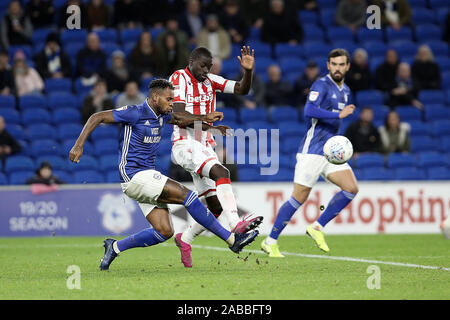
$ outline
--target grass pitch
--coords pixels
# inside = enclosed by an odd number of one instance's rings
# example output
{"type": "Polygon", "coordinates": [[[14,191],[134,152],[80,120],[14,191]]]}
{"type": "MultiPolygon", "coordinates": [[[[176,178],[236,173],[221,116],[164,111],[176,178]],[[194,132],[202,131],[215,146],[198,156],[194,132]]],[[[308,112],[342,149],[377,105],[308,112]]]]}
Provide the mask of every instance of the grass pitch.
{"type": "Polygon", "coordinates": [[[4,238],[0,238],[0,299],[149,299],[156,300],[215,299],[219,300],[314,299],[450,299],[450,241],[438,234],[428,235],[372,235],[328,236],[327,241],[331,249],[330,254],[324,254],[314,246],[312,240],[305,236],[282,236],[279,240],[281,251],[288,254],[284,259],[269,258],[259,250],[263,235],[238,256],[227,249],[225,243],[214,237],[199,237],[195,240],[193,250],[194,268],[185,269],[179,259],[179,252],[172,239],[163,244],[152,247],[133,249],[122,253],[112,264],[109,271],[99,272],[99,263],[104,251],[102,244],[104,238],[96,237],[4,238]],[[78,265],[80,272],[80,289],[68,289],[67,281],[72,274],[67,272],[70,265],[78,265]],[[375,275],[368,267],[374,265],[379,268],[380,289],[369,289],[367,283],[377,283],[368,278],[375,275]]]}

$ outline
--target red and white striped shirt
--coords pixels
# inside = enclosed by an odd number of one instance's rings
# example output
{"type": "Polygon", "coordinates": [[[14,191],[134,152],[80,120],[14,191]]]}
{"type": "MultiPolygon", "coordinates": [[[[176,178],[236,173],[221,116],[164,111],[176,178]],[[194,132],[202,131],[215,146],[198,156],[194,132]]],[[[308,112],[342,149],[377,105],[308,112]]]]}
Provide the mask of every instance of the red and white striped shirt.
{"type": "MultiPolygon", "coordinates": [[[[185,110],[193,114],[205,115],[216,110],[216,92],[233,93],[236,81],[226,79],[217,75],[209,73],[206,80],[202,82],[197,81],[190,72],[188,68],[175,71],[168,80],[175,86],[173,103],[180,102],[185,103],[185,110]]],[[[184,128],[174,125],[174,131],[172,137],[173,143],[180,140],[191,139],[195,139],[207,146],[216,146],[212,134],[208,132],[199,132],[195,133],[193,128],[184,128]]]]}

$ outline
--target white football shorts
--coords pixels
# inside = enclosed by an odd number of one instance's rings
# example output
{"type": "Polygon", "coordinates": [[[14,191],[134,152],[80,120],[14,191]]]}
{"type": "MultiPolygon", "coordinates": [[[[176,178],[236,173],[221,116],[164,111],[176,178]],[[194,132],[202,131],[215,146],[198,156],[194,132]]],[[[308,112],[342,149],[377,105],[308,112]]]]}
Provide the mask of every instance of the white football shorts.
{"type": "Polygon", "coordinates": [[[312,188],[315,184],[321,175],[325,180],[327,177],[330,173],[346,170],[351,170],[351,167],[346,163],[340,165],[329,163],[324,156],[315,154],[305,154],[297,153],[296,157],[297,161],[295,168],[294,179],[294,183],[295,183],[312,188]]]}
{"type": "Polygon", "coordinates": [[[156,170],[144,170],[135,174],[129,182],[121,183],[122,191],[130,198],[137,201],[145,217],[156,207],[168,209],[167,204],[159,203],[157,201],[163,190],[168,178],[156,170]]]}
{"type": "Polygon", "coordinates": [[[185,140],[180,140],[175,142],[172,148],[172,160],[186,170],[192,175],[194,184],[200,198],[202,196],[209,197],[216,194],[216,188],[215,181],[209,178],[208,178],[210,169],[216,164],[221,164],[215,152],[212,147],[208,147],[193,139],[189,139],[185,140]]]}

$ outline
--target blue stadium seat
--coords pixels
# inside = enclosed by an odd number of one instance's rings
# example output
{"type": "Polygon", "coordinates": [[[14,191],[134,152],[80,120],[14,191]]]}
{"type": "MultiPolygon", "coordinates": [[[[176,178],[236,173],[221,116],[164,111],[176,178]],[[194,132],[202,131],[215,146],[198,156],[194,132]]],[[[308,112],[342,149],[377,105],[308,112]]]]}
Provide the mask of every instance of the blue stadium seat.
{"type": "Polygon", "coordinates": [[[427,170],[427,178],[430,180],[450,180],[450,170],[446,167],[432,167],[427,170]]]}
{"type": "Polygon", "coordinates": [[[445,119],[441,120],[436,120],[433,124],[433,135],[437,137],[448,135],[450,135],[450,119],[445,119]]]}
{"type": "MultiPolygon", "coordinates": [[[[77,53],[86,45],[82,42],[72,42],[64,45],[64,50],[67,55],[71,58],[73,59],[76,58],[77,53]]],[[[75,64],[72,64],[72,68],[75,68],[75,64]]]]}
{"type": "Polygon", "coordinates": [[[92,170],[85,170],[81,171],[76,171],[73,175],[73,179],[74,183],[82,184],[87,183],[103,183],[104,179],[103,175],[96,171],[92,170]]]}
{"type": "Polygon", "coordinates": [[[21,124],[21,119],[20,115],[18,111],[14,109],[4,108],[0,108],[0,116],[2,116],[7,124],[21,124]]]}
{"type": "Polygon", "coordinates": [[[420,25],[416,26],[415,31],[416,40],[419,42],[432,41],[432,40],[439,41],[442,39],[442,32],[440,28],[437,25],[433,24],[422,24],[424,25],[420,25]]]}
{"type": "Polygon", "coordinates": [[[35,164],[31,157],[17,155],[13,155],[6,158],[4,168],[5,172],[10,173],[8,172],[18,171],[35,170],[35,164]]]}
{"type": "Polygon", "coordinates": [[[414,121],[412,120],[418,121],[422,120],[422,117],[423,111],[422,111],[418,109],[413,106],[397,106],[395,110],[398,114],[401,120],[404,121],[414,121]]]}
{"type": "Polygon", "coordinates": [[[325,33],[322,28],[319,27],[314,25],[307,25],[309,26],[304,26],[304,32],[303,41],[306,42],[312,42],[310,41],[319,42],[324,42],[325,40],[325,33]]]}
{"type": "Polygon", "coordinates": [[[57,129],[58,139],[62,140],[71,139],[76,139],[79,135],[80,134],[82,129],[82,125],[81,124],[73,123],[70,123],[66,124],[62,124],[57,127],[57,129]]]}
{"type": "Polygon", "coordinates": [[[304,56],[303,47],[300,45],[292,45],[288,43],[281,43],[276,45],[275,50],[275,54],[277,58],[277,59],[292,58],[301,58],[304,56]]]}
{"type": "Polygon", "coordinates": [[[79,95],[81,94],[82,95],[87,93],[91,91],[94,85],[84,85],[83,82],[81,78],[77,78],[75,81],[74,87],[75,89],[75,93],[79,95]]]}
{"type": "Polygon", "coordinates": [[[436,151],[440,149],[439,141],[428,136],[420,136],[416,137],[411,137],[411,150],[409,150],[413,153],[429,151],[436,151]]]}
{"type": "Polygon", "coordinates": [[[313,57],[317,55],[322,55],[320,56],[328,55],[331,49],[330,45],[327,44],[322,42],[312,41],[314,42],[309,42],[304,44],[303,48],[305,57],[313,57]]]}
{"type": "Polygon", "coordinates": [[[92,132],[91,137],[93,141],[100,139],[108,139],[112,138],[113,139],[117,139],[119,135],[118,127],[115,125],[100,125],[92,132]]]}
{"type": "MultiPolygon", "coordinates": [[[[133,28],[131,29],[124,29],[120,30],[120,37],[122,44],[129,43],[131,43],[136,44],[138,41],[140,36],[143,31],[142,29],[138,28],[133,28]]],[[[156,39],[153,39],[153,41],[156,41],[156,39]]]]}
{"type": "MultiPolygon", "coordinates": [[[[372,108],[374,115],[374,121],[378,122],[379,121],[384,122],[385,119],[390,110],[391,109],[387,106],[382,104],[371,104],[370,107],[372,108]]],[[[359,112],[357,113],[354,112],[355,115],[359,116],[359,112]]]]}
{"type": "Polygon", "coordinates": [[[279,129],[280,131],[280,137],[287,137],[296,137],[300,138],[305,134],[306,130],[306,125],[297,121],[291,121],[287,122],[283,122],[279,129]]]}
{"type": "Polygon", "coordinates": [[[116,183],[120,182],[120,177],[119,172],[116,168],[115,170],[110,170],[105,173],[105,182],[108,183],[116,183]]]}
{"type": "Polygon", "coordinates": [[[449,47],[447,43],[443,41],[439,41],[433,40],[435,41],[425,41],[424,44],[428,45],[432,51],[435,57],[438,56],[448,56],[449,54],[449,47]]]}
{"type": "Polygon", "coordinates": [[[72,30],[66,29],[62,31],[60,35],[61,41],[64,47],[65,47],[66,44],[71,43],[77,42],[80,43],[85,43],[87,38],[87,30],[83,29],[74,29],[72,30]]]}
{"type": "Polygon", "coordinates": [[[422,152],[418,154],[418,161],[417,163],[419,167],[426,169],[432,167],[446,166],[447,164],[447,159],[444,158],[442,153],[436,152],[422,152]]]}
{"type": "Polygon", "coordinates": [[[372,168],[384,168],[385,166],[385,159],[382,155],[374,153],[370,154],[362,154],[358,156],[354,162],[355,167],[359,169],[372,168]]]}
{"type": "Polygon", "coordinates": [[[421,0],[408,0],[408,2],[411,8],[427,8],[427,1],[421,0]]]}
{"type": "Polygon", "coordinates": [[[297,108],[289,106],[274,106],[270,111],[271,116],[271,120],[273,123],[277,123],[289,121],[294,121],[299,120],[299,111],[297,108]]]}
{"type": "Polygon", "coordinates": [[[352,55],[354,51],[360,47],[360,45],[355,43],[356,42],[345,40],[341,40],[333,41],[332,39],[331,43],[331,47],[336,48],[341,48],[345,49],[350,53],[348,54],[352,55]]]}
{"type": "MultiPolygon", "coordinates": [[[[319,20],[320,24],[324,27],[335,25],[335,9],[331,8],[323,8],[325,9],[321,9],[319,13],[319,20]]],[[[304,29],[305,34],[309,29],[305,28],[304,29]]]]}
{"type": "Polygon", "coordinates": [[[379,57],[380,57],[384,58],[388,47],[387,46],[384,42],[380,41],[366,41],[362,43],[362,47],[366,50],[370,58],[379,57]]]}
{"type": "Polygon", "coordinates": [[[418,98],[425,106],[428,104],[444,104],[445,102],[445,95],[443,91],[439,90],[421,90],[419,93],[418,98]]]}
{"type": "MultiPolygon", "coordinates": [[[[64,156],[68,157],[71,149],[74,146],[76,139],[67,139],[62,142],[62,148],[61,155],[64,156]]],[[[91,142],[87,141],[84,144],[84,153],[82,154],[93,155],[95,154],[95,150],[93,145],[91,142]]]]}
{"type": "MultiPolygon", "coordinates": [[[[122,49],[117,43],[113,42],[102,42],[100,48],[101,46],[101,50],[103,50],[108,58],[112,57],[111,56],[112,53],[117,50],[121,50],[122,52],[122,49]]],[[[112,61],[109,59],[107,63],[107,66],[111,66],[112,61]]]]}
{"type": "Polygon", "coordinates": [[[28,179],[33,177],[35,173],[33,172],[35,171],[14,171],[9,174],[9,184],[14,185],[24,185],[28,179]]]}
{"type": "Polygon", "coordinates": [[[117,32],[115,29],[111,28],[107,28],[105,29],[94,31],[98,36],[101,43],[106,42],[112,42],[117,43],[118,41],[118,37],[117,32]]]}
{"type": "Polygon", "coordinates": [[[52,126],[46,123],[34,123],[36,124],[31,124],[28,126],[26,131],[28,139],[30,141],[42,139],[56,139],[57,137],[57,133],[56,129],[52,126]]]}
{"type": "Polygon", "coordinates": [[[37,28],[39,29],[34,29],[32,35],[32,41],[34,47],[40,43],[45,43],[46,39],[48,35],[52,30],[49,28],[37,28]]]}
{"type": "Polygon", "coordinates": [[[386,30],[386,40],[389,42],[401,40],[405,40],[412,41],[413,39],[413,35],[412,30],[410,27],[404,26],[397,30],[391,27],[387,27],[386,30]]]}
{"type": "Polygon", "coordinates": [[[388,44],[388,48],[389,47],[395,50],[398,54],[401,60],[405,60],[404,59],[415,55],[417,52],[418,47],[416,43],[412,41],[404,40],[397,40],[388,44]]]}
{"type": "Polygon", "coordinates": [[[330,26],[329,26],[327,30],[327,33],[328,41],[348,41],[353,40],[354,36],[352,30],[346,27],[330,26]]]}
{"type": "Polygon", "coordinates": [[[59,144],[56,140],[48,139],[39,139],[41,140],[36,140],[31,143],[31,151],[34,156],[55,155],[60,155],[61,151],[60,145],[59,144]]]}
{"type": "Polygon", "coordinates": [[[255,64],[255,71],[262,79],[263,75],[265,75],[267,74],[267,70],[271,65],[276,64],[278,65],[277,61],[272,59],[273,58],[266,57],[262,57],[258,59],[258,64],[255,64]]]}
{"type": "Polygon", "coordinates": [[[393,175],[392,171],[385,168],[378,167],[376,168],[370,168],[370,167],[363,170],[363,175],[365,180],[392,180],[394,175],[393,175]]]}
{"type": "Polygon", "coordinates": [[[72,82],[70,78],[49,78],[45,80],[45,90],[47,94],[49,94],[54,92],[58,92],[62,91],[63,92],[67,92],[71,93],[72,91],[72,82]]]}
{"type": "Polygon", "coordinates": [[[38,156],[36,160],[36,166],[39,167],[41,163],[45,161],[50,163],[52,167],[52,170],[66,170],[67,166],[67,160],[61,156],[53,155],[47,155],[45,156],[38,156]]]}
{"type": "Polygon", "coordinates": [[[22,126],[18,124],[8,123],[6,125],[6,131],[10,134],[17,140],[22,140],[26,138],[25,132],[22,126]]]}
{"type": "Polygon", "coordinates": [[[316,11],[308,10],[300,10],[299,13],[299,21],[303,24],[317,24],[318,22],[318,15],[316,11]]]}
{"type": "Polygon", "coordinates": [[[450,88],[450,71],[446,71],[441,74],[441,85],[443,90],[449,90],[450,88]]]}
{"type": "Polygon", "coordinates": [[[240,65],[236,63],[235,59],[227,59],[222,62],[222,74],[227,77],[230,78],[232,78],[239,74],[240,70],[240,65]]]}
{"type": "Polygon", "coordinates": [[[433,10],[421,8],[414,8],[410,11],[412,11],[412,20],[415,24],[419,25],[420,24],[427,24],[431,23],[431,24],[436,22],[435,15],[433,11],[433,10]]]}
{"type": "Polygon", "coordinates": [[[252,43],[252,49],[254,49],[258,56],[259,57],[271,58],[272,56],[272,49],[271,45],[263,42],[257,41],[256,41],[252,43]]]}
{"type": "Polygon", "coordinates": [[[48,95],[48,106],[50,110],[54,110],[60,108],[78,108],[78,101],[76,97],[76,96],[69,92],[53,92],[48,95]]]}
{"type": "Polygon", "coordinates": [[[95,152],[98,156],[109,154],[117,154],[119,147],[119,141],[116,139],[98,139],[100,140],[95,140],[94,144],[95,152]]]}
{"type": "Polygon", "coordinates": [[[302,139],[302,136],[290,136],[292,137],[287,137],[282,139],[280,142],[280,151],[285,154],[289,154],[296,153],[299,147],[300,143],[302,139]]]}
{"type": "Polygon", "coordinates": [[[449,119],[450,117],[450,108],[444,107],[440,105],[425,105],[425,120],[428,121],[434,121],[444,119],[449,119]]]}
{"type": "Polygon", "coordinates": [[[445,56],[438,56],[440,57],[435,57],[435,62],[439,65],[441,72],[450,71],[450,58],[445,56]]]}
{"type": "Polygon", "coordinates": [[[16,105],[16,100],[14,96],[12,95],[0,95],[0,109],[3,108],[5,108],[14,109],[16,105]]]}
{"type": "Polygon", "coordinates": [[[438,10],[436,10],[436,21],[441,27],[445,28],[446,19],[450,10],[449,8],[441,8],[438,10]]]}
{"type": "Polygon", "coordinates": [[[18,104],[21,111],[29,109],[33,109],[42,108],[44,109],[47,108],[47,99],[42,95],[35,95],[31,94],[33,95],[24,95],[20,97],[19,98],[19,102],[18,104]]]}
{"type": "Polygon", "coordinates": [[[417,120],[411,120],[407,122],[409,123],[411,128],[410,132],[410,136],[431,136],[432,134],[432,130],[429,124],[428,123],[417,120]]]}
{"type": "Polygon", "coordinates": [[[279,65],[281,69],[283,76],[289,74],[294,73],[297,75],[303,73],[306,65],[305,61],[299,58],[284,58],[279,60],[279,65]]]}
{"type": "Polygon", "coordinates": [[[398,168],[394,170],[395,179],[398,180],[424,180],[426,177],[424,171],[419,169],[415,167],[405,167],[401,168],[398,168]]]}
{"type": "Polygon", "coordinates": [[[318,7],[322,10],[327,9],[332,9],[334,10],[336,6],[336,0],[317,0],[318,7]]]}
{"type": "Polygon", "coordinates": [[[73,108],[59,108],[54,111],[52,115],[52,122],[57,125],[65,123],[80,123],[81,119],[81,115],[79,111],[73,108]]]}
{"type": "Polygon", "coordinates": [[[356,96],[356,100],[358,104],[362,107],[362,106],[375,104],[376,105],[382,105],[384,102],[384,98],[382,92],[377,90],[362,90],[357,92],[356,96]]]}
{"type": "Polygon", "coordinates": [[[40,108],[32,109],[31,108],[22,112],[21,117],[22,115],[22,123],[25,125],[29,125],[35,123],[50,123],[51,121],[51,116],[49,112],[45,109],[40,108]]]}
{"type": "Polygon", "coordinates": [[[7,179],[6,175],[1,172],[0,173],[0,185],[7,185],[8,183],[8,179],[7,179]]]}
{"type": "Polygon", "coordinates": [[[449,8],[449,2],[446,0],[429,0],[429,4],[432,9],[444,9],[449,8]]]}
{"type": "Polygon", "coordinates": [[[395,153],[393,153],[388,155],[386,163],[388,168],[394,169],[402,167],[415,167],[416,165],[416,161],[415,157],[409,154],[395,153]]]}
{"type": "Polygon", "coordinates": [[[267,112],[265,108],[257,108],[255,109],[242,109],[240,112],[240,122],[242,123],[246,123],[252,121],[268,121],[268,116],[267,112]]]}
{"type": "Polygon", "coordinates": [[[356,36],[357,40],[361,43],[371,41],[384,42],[383,30],[379,29],[369,29],[365,27],[361,27],[357,29],[356,36]]]}
{"type": "Polygon", "coordinates": [[[32,52],[32,47],[28,45],[11,45],[8,50],[10,59],[10,63],[14,61],[14,56],[17,51],[22,51],[28,60],[31,60],[33,55],[32,52]]]}
{"type": "Polygon", "coordinates": [[[62,181],[69,184],[72,183],[73,183],[73,178],[72,174],[64,170],[53,170],[53,175],[57,177],[62,181]]]}
{"type": "Polygon", "coordinates": [[[118,170],[118,168],[119,158],[117,154],[115,155],[102,155],[100,158],[100,169],[103,171],[118,170]]]}
{"type": "Polygon", "coordinates": [[[88,155],[83,155],[83,157],[81,158],[79,163],[75,163],[68,161],[68,163],[67,167],[68,171],[73,172],[88,170],[97,170],[102,169],[99,167],[99,163],[96,157],[88,155]]]}
{"type": "Polygon", "coordinates": [[[227,121],[236,122],[238,118],[236,109],[232,108],[219,108],[221,109],[217,109],[217,111],[222,112],[224,115],[224,120],[227,121]]]}

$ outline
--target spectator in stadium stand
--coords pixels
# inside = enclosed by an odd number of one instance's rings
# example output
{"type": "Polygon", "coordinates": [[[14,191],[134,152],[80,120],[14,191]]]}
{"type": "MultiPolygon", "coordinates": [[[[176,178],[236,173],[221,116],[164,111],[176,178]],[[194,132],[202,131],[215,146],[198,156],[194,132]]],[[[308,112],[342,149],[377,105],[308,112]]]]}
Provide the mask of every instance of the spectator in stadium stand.
{"type": "Polygon", "coordinates": [[[131,105],[135,105],[142,104],[146,98],[144,94],[139,91],[139,88],[137,82],[133,81],[129,81],[126,85],[125,87],[125,91],[118,96],[116,104],[116,107],[119,107],[131,105]]]}
{"type": "Polygon", "coordinates": [[[99,79],[95,84],[93,88],[89,94],[83,99],[83,103],[81,112],[82,118],[82,123],[85,124],[89,117],[93,114],[97,112],[108,110],[114,108],[113,102],[108,92],[106,81],[103,79],[99,79]]]}
{"type": "Polygon", "coordinates": [[[441,75],[439,66],[434,60],[433,53],[428,45],[421,45],[418,50],[411,68],[412,76],[415,86],[418,90],[429,89],[441,89],[441,75]]]}
{"type": "Polygon", "coordinates": [[[188,62],[189,56],[189,50],[186,51],[185,48],[181,47],[177,41],[175,33],[168,32],[162,40],[161,42],[158,42],[157,47],[160,57],[160,61],[158,73],[160,75],[163,77],[169,77],[173,72],[173,70],[177,70],[186,66],[188,62]]]}
{"type": "Polygon", "coordinates": [[[270,8],[268,13],[264,17],[263,21],[264,21],[261,32],[261,40],[270,44],[283,43],[297,44],[303,39],[303,30],[298,18],[298,11],[287,10],[284,0],[270,0],[270,8]]]}
{"type": "Polygon", "coordinates": [[[237,44],[242,45],[249,34],[249,27],[243,15],[237,0],[227,0],[226,4],[223,11],[219,15],[219,19],[220,23],[230,36],[233,43],[237,44]]]}
{"type": "Polygon", "coordinates": [[[345,79],[346,83],[353,92],[356,92],[362,90],[368,90],[370,87],[370,82],[371,76],[370,69],[368,63],[368,56],[367,51],[361,48],[357,48],[353,53],[352,59],[349,71],[346,75],[345,79]]]}
{"type": "Polygon", "coordinates": [[[269,80],[266,84],[265,101],[266,107],[270,107],[276,105],[290,105],[292,92],[293,93],[291,84],[289,82],[282,79],[282,74],[281,70],[279,66],[274,64],[269,66],[267,70],[269,80]]]}
{"type": "Polygon", "coordinates": [[[180,29],[184,31],[188,34],[190,44],[197,44],[197,38],[199,34],[203,27],[205,20],[201,11],[201,4],[199,0],[188,0],[186,5],[186,9],[184,13],[179,17],[178,22],[179,20],[180,29]]]}
{"type": "Polygon", "coordinates": [[[7,13],[6,13],[1,21],[0,30],[1,43],[2,43],[4,49],[9,49],[10,46],[21,45],[30,45],[33,28],[29,18],[25,15],[21,7],[20,1],[14,0],[10,2],[7,13]]]}
{"type": "Polygon", "coordinates": [[[105,0],[90,0],[86,7],[87,19],[87,25],[90,30],[100,30],[108,27],[111,25],[112,15],[111,8],[103,2],[105,0]]]}
{"type": "Polygon", "coordinates": [[[219,15],[224,11],[227,0],[212,0],[210,1],[204,5],[204,12],[206,12],[208,14],[212,14],[219,15]]]}
{"type": "Polygon", "coordinates": [[[445,22],[445,26],[443,32],[443,40],[449,43],[450,43],[450,12],[449,12],[446,17],[445,22]]]}
{"type": "Polygon", "coordinates": [[[41,184],[49,186],[56,184],[64,184],[64,181],[60,180],[57,176],[53,175],[52,168],[51,164],[47,161],[43,161],[40,165],[39,169],[37,170],[35,175],[27,180],[26,184],[30,185],[31,184],[41,184]]]}
{"type": "MultiPolygon", "coordinates": [[[[254,109],[261,106],[264,106],[265,102],[265,83],[258,74],[254,71],[253,75],[251,87],[249,93],[246,95],[226,95],[237,102],[231,104],[237,106],[237,107],[250,109],[254,109]]],[[[240,75],[235,78],[236,81],[241,80],[243,76],[243,72],[241,69],[240,75]]]]}
{"type": "Polygon", "coordinates": [[[114,15],[113,24],[120,29],[130,29],[139,28],[143,27],[143,12],[139,1],[135,0],[116,0],[114,3],[114,15]]]}
{"type": "Polygon", "coordinates": [[[21,96],[29,94],[41,94],[44,88],[44,81],[36,70],[32,67],[28,66],[25,54],[19,49],[14,55],[14,63],[13,70],[15,81],[16,92],[18,96],[21,96]]]}
{"type": "MultiPolygon", "coordinates": [[[[302,107],[304,106],[311,87],[314,82],[319,78],[320,72],[319,68],[316,62],[311,60],[307,64],[302,75],[295,81],[294,87],[294,91],[296,94],[296,105],[302,107]]],[[[346,78],[347,80],[347,75],[346,78]]]]}
{"type": "Polygon", "coordinates": [[[131,80],[137,81],[128,68],[126,63],[125,54],[120,50],[115,50],[111,56],[112,60],[111,63],[111,67],[107,70],[105,74],[105,78],[109,92],[114,94],[119,93],[123,91],[127,82],[131,80]]]}
{"type": "Polygon", "coordinates": [[[385,61],[380,65],[376,68],[375,77],[375,85],[376,89],[380,90],[386,93],[390,93],[391,90],[396,87],[396,78],[397,68],[399,64],[399,60],[398,55],[396,51],[392,49],[387,49],[385,57],[385,61]]]}
{"type": "Polygon", "coordinates": [[[175,35],[179,50],[181,50],[185,55],[189,55],[190,51],[189,42],[189,38],[186,32],[180,29],[179,28],[179,24],[177,20],[174,16],[170,16],[167,21],[165,30],[159,33],[156,43],[157,47],[159,48],[163,47],[166,36],[170,33],[175,35]]]}
{"type": "Polygon", "coordinates": [[[94,81],[99,78],[104,76],[106,69],[106,63],[107,57],[104,51],[100,47],[100,41],[98,35],[93,32],[88,34],[86,42],[86,46],[79,51],[76,56],[76,75],[80,77],[94,81]]]}
{"type": "Polygon", "coordinates": [[[410,25],[412,17],[411,9],[407,0],[373,0],[372,4],[379,6],[381,9],[381,22],[384,27],[390,26],[397,30],[406,25],[410,25]]]}
{"type": "Polygon", "coordinates": [[[410,124],[400,121],[400,117],[396,111],[392,110],[387,115],[384,124],[378,128],[382,144],[382,152],[386,154],[397,152],[410,152],[410,124]]]}
{"type": "Polygon", "coordinates": [[[366,21],[366,14],[367,4],[365,0],[341,0],[337,7],[335,18],[337,25],[349,28],[354,32],[360,27],[364,25],[366,21]]]}
{"type": "Polygon", "coordinates": [[[134,76],[140,79],[145,78],[151,77],[157,73],[160,58],[158,50],[155,44],[152,40],[151,33],[146,31],[141,33],[138,41],[131,51],[129,58],[129,62],[131,70],[134,76]]]}
{"type": "Polygon", "coordinates": [[[71,77],[71,64],[69,56],[62,50],[60,43],[58,34],[54,33],[50,33],[47,37],[45,46],[42,51],[37,54],[35,58],[35,66],[41,77],[46,78],[56,78],[71,77]]]}
{"type": "Polygon", "coordinates": [[[266,14],[268,10],[267,1],[265,0],[239,0],[242,11],[248,25],[255,28],[261,28],[263,24],[263,18],[266,14]]]}
{"type": "Polygon", "coordinates": [[[360,153],[377,152],[381,152],[381,144],[380,135],[377,128],[373,125],[373,111],[369,106],[364,106],[361,111],[359,120],[352,123],[348,126],[345,132],[345,136],[350,140],[353,145],[354,155],[356,158],[360,153]]]}
{"type": "Polygon", "coordinates": [[[211,51],[213,57],[218,57],[223,60],[229,58],[231,51],[231,42],[230,35],[223,28],[220,24],[217,15],[208,15],[205,26],[198,35],[197,40],[198,46],[205,47],[211,51]]]}
{"type": "Polygon", "coordinates": [[[318,6],[317,1],[315,0],[296,0],[298,10],[317,10],[318,6]]]}
{"type": "Polygon", "coordinates": [[[391,89],[390,98],[387,104],[392,108],[401,105],[412,105],[419,109],[423,109],[424,107],[422,103],[417,99],[418,91],[413,82],[411,75],[411,69],[408,63],[403,62],[398,65],[397,71],[396,84],[395,88],[391,89]]]}
{"type": "Polygon", "coordinates": [[[53,24],[55,12],[55,9],[51,0],[31,0],[26,4],[25,11],[25,15],[29,18],[32,25],[34,29],[42,28],[51,26],[53,24]]]}
{"type": "Polygon", "coordinates": [[[59,10],[58,16],[59,16],[58,24],[58,28],[61,30],[67,30],[67,22],[69,18],[74,12],[75,11],[70,11],[67,14],[67,10],[69,6],[74,5],[78,6],[80,9],[80,25],[82,29],[83,29],[87,28],[88,24],[87,23],[87,16],[86,7],[84,3],[80,0],[67,0],[66,4],[62,6],[59,10]]]}
{"type": "Polygon", "coordinates": [[[14,75],[12,71],[11,67],[9,63],[9,55],[7,51],[1,49],[0,54],[0,95],[14,95],[15,93],[15,86],[14,75]]]}
{"type": "Polygon", "coordinates": [[[0,115],[0,161],[2,161],[4,166],[5,159],[9,156],[18,153],[22,150],[21,146],[11,134],[5,129],[6,125],[4,118],[0,115]]]}

